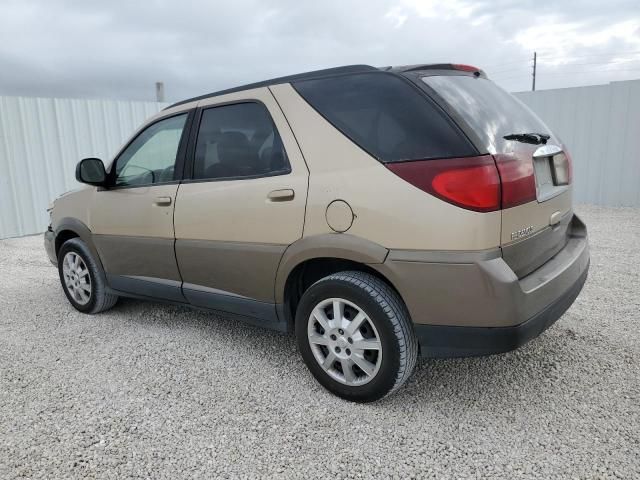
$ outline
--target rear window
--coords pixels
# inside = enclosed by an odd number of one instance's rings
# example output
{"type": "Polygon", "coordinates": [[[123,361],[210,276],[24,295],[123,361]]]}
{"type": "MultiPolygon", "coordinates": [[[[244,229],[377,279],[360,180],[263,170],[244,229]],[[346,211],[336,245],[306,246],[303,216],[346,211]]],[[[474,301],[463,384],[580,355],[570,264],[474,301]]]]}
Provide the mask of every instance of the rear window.
{"type": "Polygon", "coordinates": [[[382,162],[471,156],[477,153],[469,141],[438,106],[404,80],[392,74],[380,73],[368,73],[296,82],[294,87],[306,101],[338,129],[363,149],[382,162]]]}
{"type": "Polygon", "coordinates": [[[536,115],[517,99],[487,79],[464,75],[423,76],[422,81],[430,87],[464,119],[475,132],[489,153],[500,153],[505,151],[505,141],[502,136],[515,133],[543,133],[552,135],[547,126],[536,115]]]}

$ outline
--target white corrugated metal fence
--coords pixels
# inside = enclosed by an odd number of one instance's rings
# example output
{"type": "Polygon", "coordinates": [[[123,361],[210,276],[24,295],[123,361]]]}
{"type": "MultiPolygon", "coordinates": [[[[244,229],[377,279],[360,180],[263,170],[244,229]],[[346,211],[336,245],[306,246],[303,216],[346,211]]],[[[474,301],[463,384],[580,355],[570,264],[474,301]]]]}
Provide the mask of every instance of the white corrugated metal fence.
{"type": "Polygon", "coordinates": [[[640,79],[603,85],[516,93],[517,97],[537,113],[566,144],[574,162],[574,201],[609,206],[640,206],[640,112],[640,79]]]}
{"type": "MultiPolygon", "coordinates": [[[[47,224],[46,206],[62,192],[78,187],[74,174],[76,162],[85,157],[111,158],[118,148],[144,120],[166,105],[158,103],[97,100],[0,97],[0,238],[43,232],[47,224]]],[[[612,206],[640,206],[640,157],[638,146],[634,143],[640,135],[640,79],[606,85],[516,93],[517,97],[535,111],[567,143],[574,162],[575,201],[612,206]]]]}
{"type": "Polygon", "coordinates": [[[119,147],[144,120],[165,106],[159,103],[99,100],[5,97],[0,98],[0,238],[30,234],[45,231],[47,223],[46,206],[61,193],[79,186],[75,179],[75,166],[80,159],[87,157],[98,157],[106,161],[114,155],[119,147]]]}

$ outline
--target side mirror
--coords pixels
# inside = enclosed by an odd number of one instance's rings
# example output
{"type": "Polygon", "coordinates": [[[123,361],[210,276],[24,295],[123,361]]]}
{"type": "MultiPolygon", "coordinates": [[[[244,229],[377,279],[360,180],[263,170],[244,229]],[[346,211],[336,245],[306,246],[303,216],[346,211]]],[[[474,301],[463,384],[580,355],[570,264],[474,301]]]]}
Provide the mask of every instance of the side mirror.
{"type": "Polygon", "coordinates": [[[85,158],[77,164],[75,175],[78,182],[96,186],[105,186],[107,176],[103,162],[97,158],[85,158]]]}

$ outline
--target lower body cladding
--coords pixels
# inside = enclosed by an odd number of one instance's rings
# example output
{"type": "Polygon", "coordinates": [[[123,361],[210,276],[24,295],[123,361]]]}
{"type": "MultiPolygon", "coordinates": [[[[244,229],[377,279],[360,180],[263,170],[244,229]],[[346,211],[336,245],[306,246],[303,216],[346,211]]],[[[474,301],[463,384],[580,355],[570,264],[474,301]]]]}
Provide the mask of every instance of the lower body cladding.
{"type": "Polygon", "coordinates": [[[277,304],[258,301],[229,292],[187,283],[144,277],[106,274],[109,292],[116,295],[154,301],[160,301],[180,305],[188,305],[193,308],[218,312],[231,315],[246,323],[278,331],[284,332],[288,331],[288,325],[277,312],[277,304]]]}
{"type": "Polygon", "coordinates": [[[578,217],[572,216],[564,247],[545,263],[527,275],[519,279],[503,257],[500,250],[480,252],[439,252],[391,251],[382,265],[371,265],[392,281],[405,301],[414,323],[414,328],[420,344],[422,357],[457,357],[485,355],[510,351],[536,337],[555,322],[571,305],[580,292],[586,280],[589,266],[589,253],[586,229],[578,217]]]}
{"type": "MultiPolygon", "coordinates": [[[[501,249],[476,252],[390,251],[382,263],[368,264],[387,278],[399,292],[410,313],[423,357],[457,357],[493,354],[512,350],[537,336],[556,321],[571,305],[579,293],[586,279],[589,266],[589,251],[585,226],[575,215],[566,221],[561,248],[555,242],[549,260],[519,278],[507,261],[520,267],[527,262],[520,256],[516,261],[504,256],[501,249]]],[[[184,281],[176,274],[176,279],[158,279],[150,272],[142,276],[109,268],[106,275],[111,292],[118,295],[166,301],[234,314],[253,324],[282,331],[291,328],[283,304],[257,300],[262,291],[231,292],[184,281]]],[[[223,273],[238,260],[237,252],[225,250],[225,254],[216,258],[213,266],[223,273]]],[[[531,251],[540,257],[540,245],[547,249],[551,236],[558,236],[558,228],[550,228],[547,235],[532,243],[531,251]]],[[[52,263],[56,264],[54,232],[46,231],[44,238],[45,247],[52,263]]],[[[212,264],[201,261],[190,269],[200,275],[211,273],[212,264]]],[[[237,270],[232,286],[242,285],[250,270],[237,270]]],[[[274,278],[278,262],[263,263],[274,278]]],[[[176,264],[171,250],[162,258],[172,267],[176,264]]],[[[195,277],[190,281],[209,284],[209,279],[195,277]]],[[[265,251],[267,259],[282,253],[265,251]]],[[[520,272],[527,271],[522,268],[514,268],[520,272]]],[[[100,246],[105,250],[104,240],[100,246]]]]}
{"type": "MultiPolygon", "coordinates": [[[[174,247],[174,239],[108,235],[92,235],[85,241],[96,248],[95,254],[104,269],[108,292],[118,296],[190,306],[199,309],[224,313],[247,323],[286,333],[288,325],[283,314],[277,314],[279,305],[261,299],[268,296],[269,287],[265,287],[264,282],[246,281],[251,276],[265,279],[274,277],[284,246],[251,245],[251,255],[239,244],[220,242],[179,241],[174,247]],[[224,278],[224,286],[233,292],[191,282],[214,283],[224,278]],[[179,271],[174,251],[178,253],[182,264],[179,271]]],[[[51,263],[58,266],[55,244],[55,233],[49,229],[44,233],[44,246],[51,263]]]]}

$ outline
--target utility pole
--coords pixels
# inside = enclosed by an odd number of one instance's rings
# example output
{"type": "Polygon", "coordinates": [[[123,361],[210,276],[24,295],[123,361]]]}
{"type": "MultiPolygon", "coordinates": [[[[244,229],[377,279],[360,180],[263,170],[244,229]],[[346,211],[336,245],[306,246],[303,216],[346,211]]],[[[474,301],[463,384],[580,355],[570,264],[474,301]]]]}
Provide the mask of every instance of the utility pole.
{"type": "Polygon", "coordinates": [[[159,102],[164,102],[165,100],[164,87],[164,83],[162,82],[157,82],[155,83],[156,91],[156,101],[159,102]]]}
{"type": "Polygon", "coordinates": [[[536,74],[537,58],[537,54],[534,50],[533,60],[533,64],[532,81],[532,91],[535,91],[536,87],[536,74]]]}

